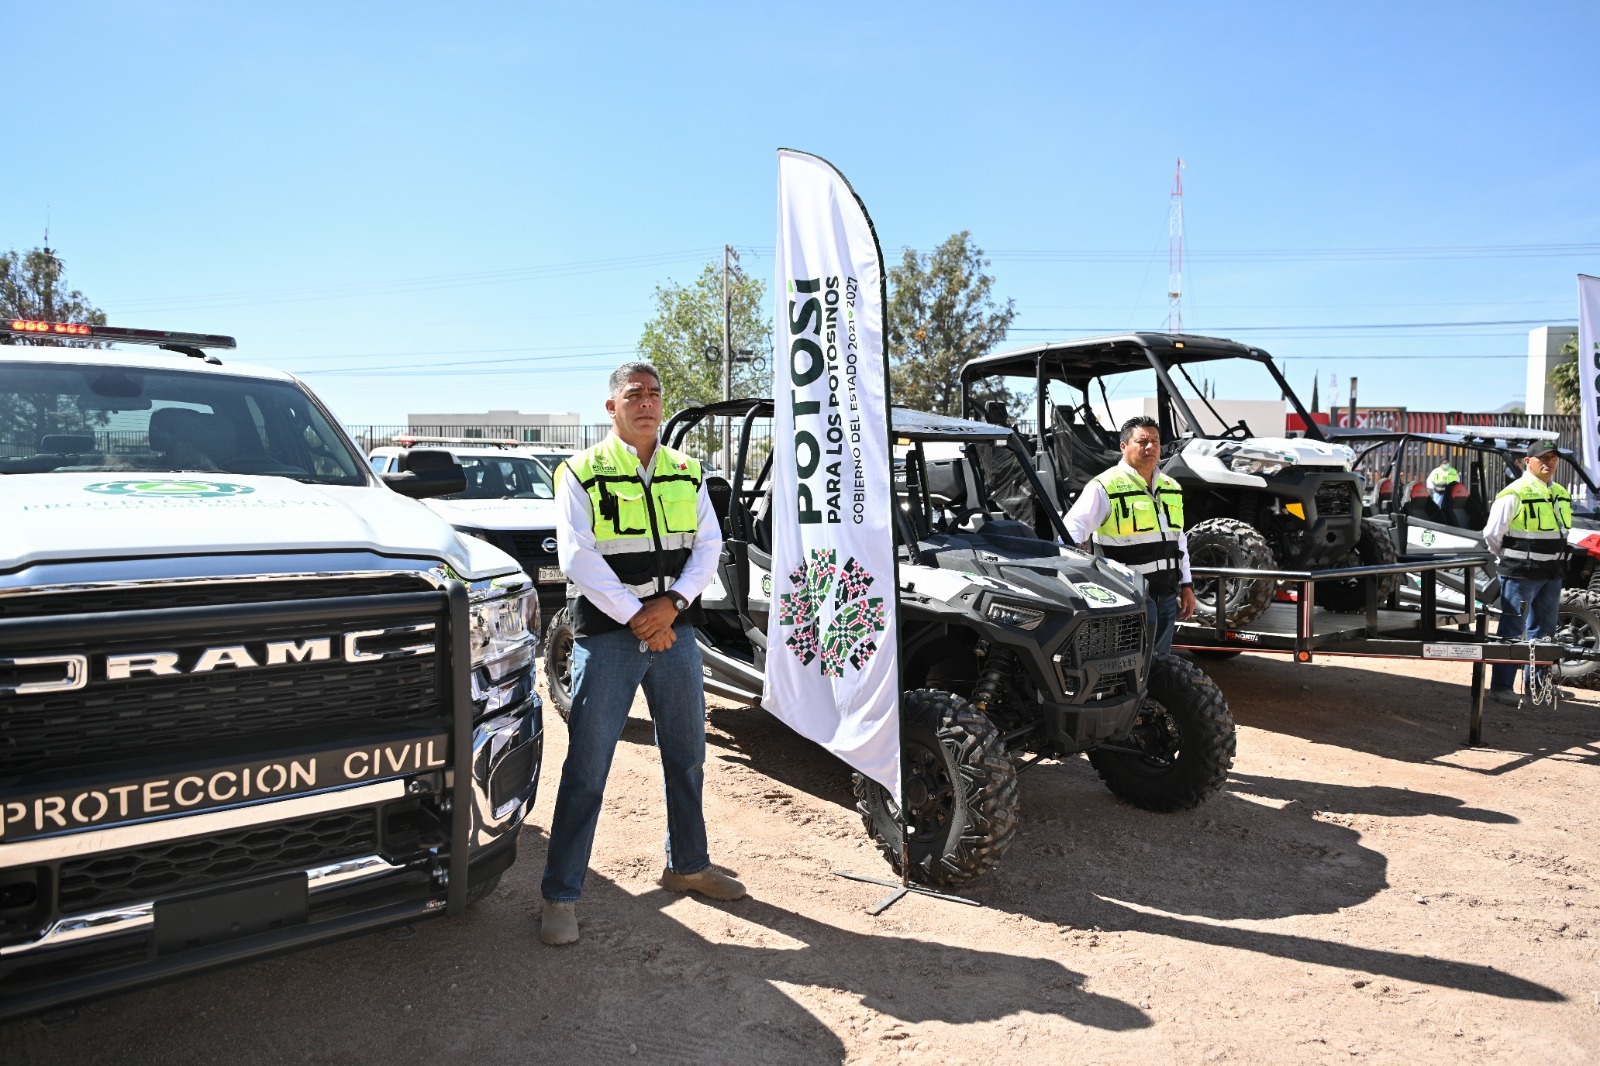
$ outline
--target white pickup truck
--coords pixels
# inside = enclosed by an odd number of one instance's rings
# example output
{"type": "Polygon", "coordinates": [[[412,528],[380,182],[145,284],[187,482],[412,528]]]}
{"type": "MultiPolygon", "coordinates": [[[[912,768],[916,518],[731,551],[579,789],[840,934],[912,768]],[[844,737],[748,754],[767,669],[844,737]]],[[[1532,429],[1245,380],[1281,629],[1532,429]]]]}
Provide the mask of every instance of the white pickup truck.
{"type": "Polygon", "coordinates": [[[533,582],[505,552],[456,531],[413,498],[459,491],[463,472],[443,451],[411,450],[380,478],[304,384],[284,372],[222,363],[213,352],[235,347],[229,337],[0,320],[0,701],[0,1018],[23,1015],[160,979],[460,909],[490,890],[516,856],[518,830],[533,800],[542,754],[542,706],[532,684],[539,614],[533,582]],[[159,346],[165,351],[109,351],[108,342],[159,346]]]}

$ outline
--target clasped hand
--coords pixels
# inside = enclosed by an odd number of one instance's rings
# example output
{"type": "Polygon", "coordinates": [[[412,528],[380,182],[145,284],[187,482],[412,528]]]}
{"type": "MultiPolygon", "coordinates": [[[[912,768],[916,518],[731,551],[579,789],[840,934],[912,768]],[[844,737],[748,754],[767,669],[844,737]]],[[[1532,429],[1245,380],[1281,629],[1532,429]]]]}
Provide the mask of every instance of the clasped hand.
{"type": "Polygon", "coordinates": [[[647,600],[641,608],[629,621],[629,626],[635,636],[653,652],[664,651],[672,646],[676,638],[673,623],[678,613],[676,606],[670,597],[662,596],[647,600]]]}

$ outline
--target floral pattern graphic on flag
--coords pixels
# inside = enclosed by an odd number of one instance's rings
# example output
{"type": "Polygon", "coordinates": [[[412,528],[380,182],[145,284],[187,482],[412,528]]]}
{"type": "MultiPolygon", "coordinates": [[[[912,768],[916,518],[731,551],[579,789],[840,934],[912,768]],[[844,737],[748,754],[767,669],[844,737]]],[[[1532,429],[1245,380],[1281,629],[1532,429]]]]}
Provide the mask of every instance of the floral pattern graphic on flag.
{"type": "Polygon", "coordinates": [[[860,671],[878,650],[876,639],[882,634],[888,620],[882,597],[866,598],[874,578],[853,556],[840,568],[835,550],[813,550],[808,561],[797,567],[787,576],[796,590],[780,595],[778,623],[792,629],[784,642],[804,666],[820,659],[820,672],[827,677],[843,677],[845,662],[860,671]],[[824,622],[822,612],[833,592],[831,617],[824,622]]]}

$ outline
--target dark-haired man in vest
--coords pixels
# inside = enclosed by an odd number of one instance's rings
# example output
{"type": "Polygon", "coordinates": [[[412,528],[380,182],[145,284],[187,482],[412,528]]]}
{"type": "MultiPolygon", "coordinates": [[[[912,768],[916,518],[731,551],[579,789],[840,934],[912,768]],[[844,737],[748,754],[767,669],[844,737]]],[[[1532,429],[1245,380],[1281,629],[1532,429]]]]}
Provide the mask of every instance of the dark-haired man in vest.
{"type": "MultiPolygon", "coordinates": [[[[1571,502],[1567,489],[1552,480],[1560,457],[1554,440],[1534,440],[1527,445],[1522,462],[1525,473],[1495,496],[1483,534],[1487,546],[1496,559],[1502,595],[1498,634],[1504,638],[1530,640],[1553,637],[1558,627],[1563,575],[1567,557],[1567,532],[1572,526],[1571,502]]],[[[1517,705],[1520,701],[1512,686],[1520,668],[1508,665],[1493,665],[1488,697],[1503,704],[1517,705]]],[[[1535,678],[1524,675],[1524,692],[1532,703],[1541,702],[1543,686],[1528,684],[1535,678]]]]}
{"type": "Polygon", "coordinates": [[[663,765],[668,832],[664,888],[726,900],[742,898],[744,885],[710,866],[702,803],[705,713],[701,659],[693,634],[699,596],[714,576],[723,538],[696,459],[658,443],[663,401],[659,374],[649,363],[631,362],[611,373],[606,408],[614,429],[603,442],[564,461],[557,469],[558,559],[568,581],[568,600],[576,636],[572,653],[569,746],[558,791],[541,888],[544,901],[540,939],[554,946],[578,940],[575,904],[581,894],[612,758],[636,692],[643,686],[663,765]]]}
{"type": "Polygon", "coordinates": [[[1100,553],[1142,575],[1146,580],[1156,654],[1170,653],[1176,620],[1190,618],[1196,607],[1183,524],[1183,495],[1176,481],[1159,472],[1160,442],[1158,422],[1147,416],[1136,416],[1123,423],[1119,433],[1122,462],[1091,479],[1065,517],[1065,525],[1075,545],[1091,544],[1100,553]]]}

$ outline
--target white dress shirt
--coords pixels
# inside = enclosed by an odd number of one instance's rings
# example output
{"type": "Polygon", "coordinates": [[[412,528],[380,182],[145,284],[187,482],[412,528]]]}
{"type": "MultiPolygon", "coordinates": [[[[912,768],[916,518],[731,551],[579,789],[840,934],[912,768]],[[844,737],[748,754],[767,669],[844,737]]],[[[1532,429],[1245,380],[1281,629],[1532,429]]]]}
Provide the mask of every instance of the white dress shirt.
{"type": "MultiPolygon", "coordinates": [[[[558,562],[568,582],[610,617],[625,626],[642,608],[642,602],[626,588],[597,549],[593,528],[593,503],[587,491],[569,469],[558,477],[560,507],[557,520],[558,562]]],[[[674,591],[692,604],[712,582],[718,564],[723,540],[720,525],[703,481],[698,491],[697,528],[694,545],[677,580],[666,591],[674,591]]],[[[653,475],[654,455],[650,467],[637,467],[647,487],[653,475]]],[[[637,448],[623,444],[637,458],[637,448]]]]}
{"type": "MultiPolygon", "coordinates": [[[[1092,479],[1085,487],[1064,518],[1064,523],[1074,544],[1083,546],[1085,551],[1092,551],[1092,534],[1103,523],[1110,512],[1110,502],[1104,485],[1092,479]]],[[[1192,584],[1186,531],[1178,530],[1178,545],[1180,560],[1180,584],[1192,584]]],[[[1148,490],[1148,486],[1138,472],[1124,461],[1117,465],[1148,490]]],[[[1156,510],[1161,530],[1170,532],[1164,507],[1157,505],[1156,510]]]]}

